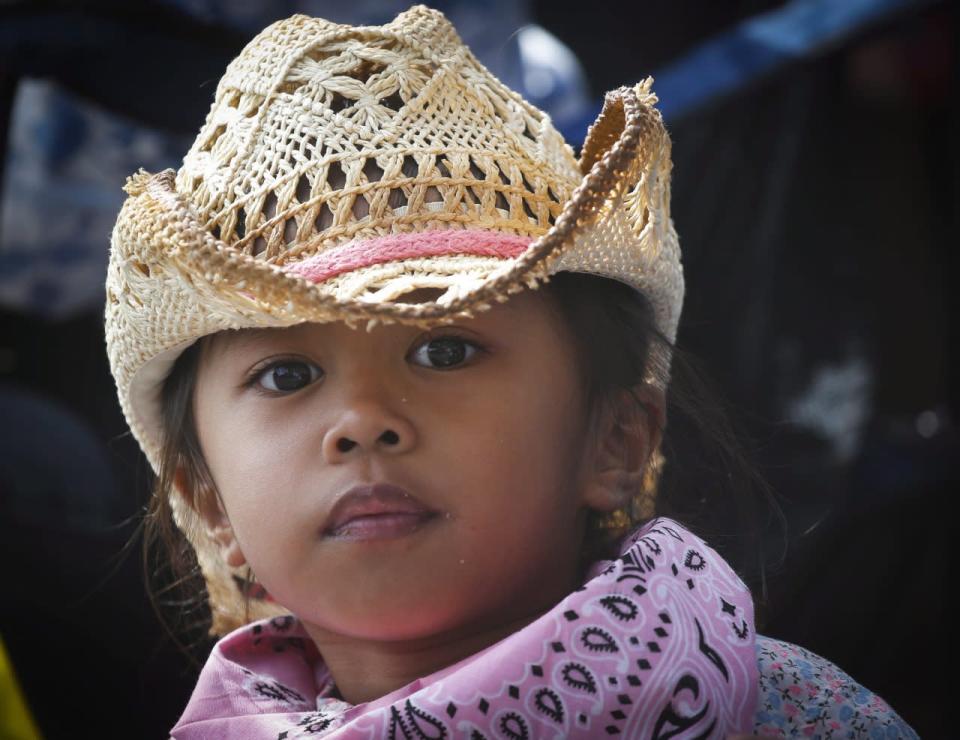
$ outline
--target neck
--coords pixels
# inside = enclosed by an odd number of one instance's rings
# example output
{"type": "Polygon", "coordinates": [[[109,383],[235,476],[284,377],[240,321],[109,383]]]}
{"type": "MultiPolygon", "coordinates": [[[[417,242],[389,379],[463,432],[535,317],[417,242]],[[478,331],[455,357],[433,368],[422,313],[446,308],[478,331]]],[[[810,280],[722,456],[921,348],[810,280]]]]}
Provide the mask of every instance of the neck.
{"type": "Polygon", "coordinates": [[[317,646],[343,699],[351,704],[357,704],[377,699],[414,681],[451,665],[492,645],[509,635],[521,629],[540,616],[541,612],[481,629],[461,629],[420,639],[396,641],[375,641],[336,634],[306,623],[304,627],[317,646]]]}

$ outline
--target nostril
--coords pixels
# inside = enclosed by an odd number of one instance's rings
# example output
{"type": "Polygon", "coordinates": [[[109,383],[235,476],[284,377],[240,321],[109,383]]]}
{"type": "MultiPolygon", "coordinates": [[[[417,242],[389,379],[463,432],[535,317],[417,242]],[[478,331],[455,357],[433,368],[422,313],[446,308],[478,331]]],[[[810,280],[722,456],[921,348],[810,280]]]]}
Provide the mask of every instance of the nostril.
{"type": "Polygon", "coordinates": [[[386,444],[391,445],[396,445],[399,441],[399,437],[397,433],[391,430],[387,430],[380,435],[380,440],[386,444]]]}
{"type": "Polygon", "coordinates": [[[344,437],[339,439],[336,444],[336,446],[339,452],[344,453],[349,451],[356,446],[356,442],[344,437]]]}

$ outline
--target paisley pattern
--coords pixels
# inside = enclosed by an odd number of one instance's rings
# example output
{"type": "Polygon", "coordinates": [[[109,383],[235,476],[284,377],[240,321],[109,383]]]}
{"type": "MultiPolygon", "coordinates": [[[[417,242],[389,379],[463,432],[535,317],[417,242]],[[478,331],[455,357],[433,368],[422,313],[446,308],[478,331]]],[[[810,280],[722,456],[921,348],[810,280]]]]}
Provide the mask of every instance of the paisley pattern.
{"type": "Polygon", "coordinates": [[[595,563],[583,585],[530,625],[478,654],[370,703],[352,706],[331,698],[334,686],[318,652],[297,621],[290,617],[255,623],[229,634],[217,644],[183,717],[171,733],[177,738],[226,737],[287,739],[300,737],[428,739],[459,737],[499,739],[624,737],[706,737],[751,729],[757,700],[758,681],[751,594],[729,566],[704,542],[672,520],[656,518],[623,540],[619,559],[595,563]]]}
{"type": "MultiPolygon", "coordinates": [[[[913,739],[919,737],[885,701],[859,684],[826,659],[793,644],[757,635],[755,651],[759,673],[759,694],[753,720],[753,733],[765,737],[792,737],[825,740],[834,738],[913,739]]],[[[443,719],[418,712],[410,701],[392,709],[386,737],[399,738],[462,737],[479,740],[490,737],[513,738],[535,737],[522,713],[506,711],[496,716],[498,733],[489,736],[474,726],[469,732],[451,731],[443,719]]],[[[297,714],[276,733],[261,724],[262,716],[253,723],[256,730],[240,736],[231,728],[229,736],[275,738],[320,737],[353,737],[349,734],[333,733],[355,708],[340,700],[319,695],[316,710],[297,714]]],[[[290,709],[309,704],[294,690],[243,668],[239,669],[248,678],[241,696],[276,699],[269,711],[280,713],[285,705],[290,709]]],[[[701,737],[704,733],[693,730],[701,715],[684,716],[672,702],[659,716],[651,737],[701,737]]],[[[534,694],[533,707],[560,727],[568,727],[565,702],[555,688],[543,687],[534,694]]],[[[568,688],[590,695],[598,694],[598,680],[585,664],[567,662],[561,672],[561,679],[568,688]]],[[[272,650],[284,645],[282,633],[294,626],[277,621],[261,623],[247,632],[248,645],[266,638],[272,650]]],[[[688,677],[680,678],[671,697],[681,701],[685,690],[694,698],[699,687],[688,677]]],[[[316,653],[311,658],[325,695],[333,688],[316,653]]],[[[584,713],[573,718],[573,726],[586,727],[591,719],[584,713]]],[[[193,725],[187,730],[174,732],[175,737],[199,736],[200,732],[193,725]]],[[[489,715],[492,704],[481,699],[477,709],[489,715]]],[[[451,702],[444,714],[453,719],[459,709],[451,702]]],[[[209,727],[208,732],[225,732],[215,718],[209,727]]],[[[717,726],[710,726],[706,736],[720,736],[717,726]]],[[[630,676],[626,685],[637,686],[630,676]]],[[[555,736],[543,732],[538,737],[555,736]]]]}
{"type": "Polygon", "coordinates": [[[595,564],[586,583],[539,620],[478,655],[373,702],[353,706],[333,697],[336,688],[316,648],[294,617],[280,617],[245,627],[220,640],[204,669],[190,703],[171,735],[176,738],[350,738],[510,740],[580,737],[711,738],[750,730],[762,736],[816,738],[917,738],[916,733],[884,702],[826,660],[802,648],[755,634],[749,593],[724,562],[700,540],[670,520],[651,521],[625,540],[619,560],[595,564]]]}

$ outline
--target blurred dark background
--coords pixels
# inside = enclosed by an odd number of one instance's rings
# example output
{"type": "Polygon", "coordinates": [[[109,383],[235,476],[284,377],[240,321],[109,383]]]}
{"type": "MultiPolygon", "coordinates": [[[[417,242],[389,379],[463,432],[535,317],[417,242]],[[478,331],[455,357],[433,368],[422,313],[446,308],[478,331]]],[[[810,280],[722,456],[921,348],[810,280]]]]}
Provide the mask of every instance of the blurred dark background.
{"type": "MultiPolygon", "coordinates": [[[[802,645],[830,659],[888,702],[924,737],[946,737],[952,644],[946,625],[943,597],[952,579],[948,500],[959,482],[956,292],[957,168],[956,11],[952,3],[827,0],[621,3],[465,1],[429,3],[447,13],[480,58],[506,82],[549,111],[572,144],[579,144],[605,90],[653,75],[674,144],[673,211],[683,250],[688,292],[678,342],[700,358],[729,403],[788,520],[786,556],[771,537],[764,633],[802,645]]],[[[387,22],[404,4],[389,2],[157,0],[150,2],[0,3],[0,514],[0,552],[5,569],[0,600],[0,631],[35,719],[45,737],[64,737],[94,726],[99,736],[165,737],[191,691],[197,670],[164,633],[146,598],[139,549],[124,553],[148,495],[149,471],[120,414],[103,347],[102,297],[110,229],[122,199],[121,184],[137,168],[176,167],[203,121],[226,63],[268,22],[300,11],[354,24],[387,22]]]]}

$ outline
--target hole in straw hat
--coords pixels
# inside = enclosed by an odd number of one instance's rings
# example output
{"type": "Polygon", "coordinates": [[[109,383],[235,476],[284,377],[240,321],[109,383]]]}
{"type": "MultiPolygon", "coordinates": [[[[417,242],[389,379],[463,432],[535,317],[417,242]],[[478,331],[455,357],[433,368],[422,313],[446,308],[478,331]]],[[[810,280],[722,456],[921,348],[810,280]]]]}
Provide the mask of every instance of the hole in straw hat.
{"type": "Polygon", "coordinates": [[[289,245],[295,241],[297,233],[297,224],[295,218],[290,218],[285,221],[283,232],[283,239],[284,243],[289,245]]]}
{"type": "Polygon", "coordinates": [[[363,170],[368,182],[375,182],[380,181],[384,173],[384,169],[380,168],[374,159],[366,159],[363,170]]]}
{"type": "Polygon", "coordinates": [[[315,61],[322,61],[332,56],[336,53],[325,48],[312,48],[305,53],[307,57],[315,61]]]}
{"type": "Polygon", "coordinates": [[[306,175],[302,174],[299,178],[297,184],[295,193],[298,203],[304,203],[310,199],[311,191],[311,185],[306,175]]]}
{"type": "Polygon", "coordinates": [[[365,197],[361,196],[356,196],[352,205],[352,215],[358,220],[366,218],[369,214],[369,204],[365,197]]]}
{"type": "Polygon", "coordinates": [[[276,87],[277,93],[288,94],[293,94],[304,84],[299,80],[292,81],[290,80],[285,80],[276,87]]]}
{"type": "Polygon", "coordinates": [[[450,178],[451,176],[449,169],[444,161],[438,158],[435,165],[443,177],[450,178]]]}
{"type": "Polygon", "coordinates": [[[246,214],[245,209],[241,208],[237,211],[235,232],[238,239],[242,239],[246,232],[246,214]]]}
{"type": "Polygon", "coordinates": [[[346,98],[339,93],[332,93],[329,104],[329,108],[334,112],[340,112],[353,105],[356,101],[346,98]]]}
{"type": "Polygon", "coordinates": [[[339,162],[337,161],[333,161],[328,165],[327,176],[327,182],[331,189],[332,190],[341,190],[344,186],[346,182],[346,176],[339,162]]]}
{"type": "Polygon", "coordinates": [[[327,149],[323,141],[318,139],[316,136],[309,136],[304,138],[303,143],[303,150],[307,155],[307,159],[320,158],[326,153],[327,149]]]}
{"type": "Polygon", "coordinates": [[[402,174],[407,177],[416,177],[419,173],[419,165],[416,160],[412,155],[404,155],[403,162],[401,169],[402,174]]]}
{"type": "Polygon", "coordinates": [[[264,204],[262,212],[266,220],[270,220],[276,215],[277,203],[277,198],[274,192],[272,191],[267,194],[264,204]]]}
{"type": "Polygon", "coordinates": [[[470,171],[474,178],[478,180],[485,181],[486,179],[486,175],[484,171],[483,172],[471,156],[468,161],[469,161],[469,165],[470,171]]]}
{"type": "Polygon", "coordinates": [[[527,179],[524,173],[521,170],[521,177],[524,188],[528,191],[532,193],[536,192],[534,187],[530,183],[527,179]]]}
{"type": "Polygon", "coordinates": [[[467,160],[470,164],[470,174],[479,180],[487,180],[487,173],[480,169],[480,166],[473,157],[467,157],[467,160]]]}
{"type": "Polygon", "coordinates": [[[405,193],[399,188],[390,189],[388,200],[388,207],[395,209],[405,207],[408,203],[408,199],[405,193]]]}
{"type": "Polygon", "coordinates": [[[435,288],[419,288],[402,294],[393,299],[392,303],[415,304],[421,304],[435,301],[447,291],[445,289],[435,288]]]}
{"type": "Polygon", "coordinates": [[[258,236],[253,243],[252,250],[252,254],[255,256],[262,254],[266,251],[267,243],[263,236],[258,236]]]}
{"type": "Polygon", "coordinates": [[[320,207],[314,223],[315,232],[320,232],[325,230],[333,224],[333,215],[327,203],[323,202],[320,207]]]}
{"type": "Polygon", "coordinates": [[[529,203],[526,199],[521,199],[523,206],[525,212],[528,217],[534,221],[538,221],[536,214],[532,209],[529,203]]]}
{"type": "Polygon", "coordinates": [[[387,97],[380,99],[379,103],[384,106],[394,111],[399,111],[405,103],[398,90],[391,95],[387,97]]]}
{"type": "Polygon", "coordinates": [[[346,75],[354,79],[361,81],[366,81],[373,75],[383,71],[387,67],[383,64],[368,60],[363,60],[360,64],[344,73],[346,75]]]}

